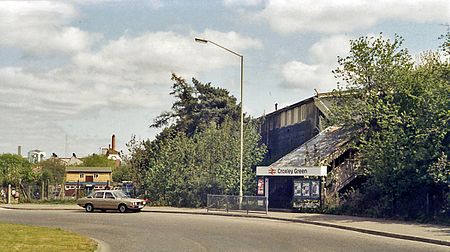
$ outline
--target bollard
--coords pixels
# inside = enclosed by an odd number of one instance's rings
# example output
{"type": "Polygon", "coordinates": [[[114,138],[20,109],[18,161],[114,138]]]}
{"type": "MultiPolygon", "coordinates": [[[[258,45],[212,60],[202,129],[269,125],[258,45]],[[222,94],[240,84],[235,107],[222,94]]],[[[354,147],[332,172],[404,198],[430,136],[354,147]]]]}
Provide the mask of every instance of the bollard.
{"type": "Polygon", "coordinates": [[[40,197],[41,195],[40,199],[43,200],[44,200],[44,196],[45,190],[44,192],[45,188],[44,182],[42,179],[41,184],[41,193],[40,197]]]}
{"type": "Polygon", "coordinates": [[[8,184],[7,197],[7,204],[10,204],[11,202],[11,186],[12,185],[8,184]]]}

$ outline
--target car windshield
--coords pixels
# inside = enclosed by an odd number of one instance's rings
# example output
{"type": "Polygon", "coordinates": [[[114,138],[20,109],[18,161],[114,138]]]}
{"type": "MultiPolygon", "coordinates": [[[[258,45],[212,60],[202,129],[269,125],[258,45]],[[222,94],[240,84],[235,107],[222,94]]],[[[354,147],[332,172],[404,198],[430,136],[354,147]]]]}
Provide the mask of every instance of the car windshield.
{"type": "Polygon", "coordinates": [[[116,197],[119,198],[128,198],[128,196],[122,191],[115,191],[113,192],[116,197]]]}

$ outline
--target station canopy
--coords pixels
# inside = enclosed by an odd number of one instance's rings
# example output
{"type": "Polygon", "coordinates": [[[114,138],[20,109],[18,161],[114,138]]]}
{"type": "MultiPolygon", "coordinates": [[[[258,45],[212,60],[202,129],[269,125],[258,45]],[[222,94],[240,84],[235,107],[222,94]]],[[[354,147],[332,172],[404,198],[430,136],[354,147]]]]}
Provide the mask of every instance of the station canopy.
{"type": "Polygon", "coordinates": [[[352,138],[354,131],[334,126],[330,126],[311,139],[273,163],[268,168],[297,167],[302,167],[325,166],[338,157],[348,149],[348,145],[352,138]]]}

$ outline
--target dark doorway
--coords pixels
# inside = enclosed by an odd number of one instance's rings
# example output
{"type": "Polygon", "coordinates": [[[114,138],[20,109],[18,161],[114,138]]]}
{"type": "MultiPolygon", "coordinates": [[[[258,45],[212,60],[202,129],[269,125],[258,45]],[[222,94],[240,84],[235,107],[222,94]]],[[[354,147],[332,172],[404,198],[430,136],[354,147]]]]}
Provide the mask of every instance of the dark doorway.
{"type": "Polygon", "coordinates": [[[94,185],[86,185],[85,188],[85,195],[89,195],[93,190],[94,189],[94,185]]]}
{"type": "Polygon", "coordinates": [[[293,181],[292,177],[269,177],[269,208],[290,209],[292,208],[293,188],[293,181]]]}
{"type": "Polygon", "coordinates": [[[93,176],[86,176],[86,177],[85,181],[88,182],[93,182],[93,176]]]}

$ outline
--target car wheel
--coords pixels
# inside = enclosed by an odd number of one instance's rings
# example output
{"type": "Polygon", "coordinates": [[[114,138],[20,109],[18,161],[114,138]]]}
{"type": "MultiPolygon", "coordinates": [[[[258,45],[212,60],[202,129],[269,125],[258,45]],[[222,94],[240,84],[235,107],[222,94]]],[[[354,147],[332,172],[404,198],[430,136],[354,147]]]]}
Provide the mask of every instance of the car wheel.
{"type": "Polygon", "coordinates": [[[119,206],[118,210],[119,208],[119,212],[124,213],[128,210],[127,209],[126,205],[122,204],[120,205],[119,206]]]}
{"type": "Polygon", "coordinates": [[[93,212],[94,210],[94,208],[92,204],[86,204],[86,208],[85,206],[86,212],[93,212]]]}

